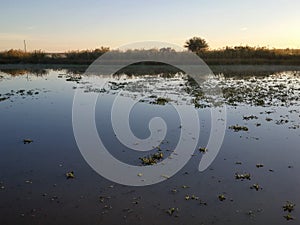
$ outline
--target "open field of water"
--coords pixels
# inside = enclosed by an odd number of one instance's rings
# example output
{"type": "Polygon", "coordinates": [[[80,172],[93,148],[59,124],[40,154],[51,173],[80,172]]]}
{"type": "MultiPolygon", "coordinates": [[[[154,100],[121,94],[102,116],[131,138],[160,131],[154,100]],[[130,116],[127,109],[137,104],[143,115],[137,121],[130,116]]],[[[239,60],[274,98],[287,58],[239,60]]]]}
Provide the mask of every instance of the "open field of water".
{"type": "MultiPolygon", "coordinates": [[[[0,224],[145,224],[180,224],[184,225],[216,224],[220,225],[245,224],[297,224],[300,217],[299,175],[300,171],[300,68],[272,67],[238,66],[213,68],[215,75],[208,74],[207,79],[199,86],[188,76],[179,72],[170,74],[160,73],[126,75],[122,73],[114,76],[85,75],[83,68],[12,68],[0,68],[0,224]],[[98,95],[94,114],[97,131],[104,145],[116,159],[131,165],[143,167],[158,164],[168,158],[171,162],[176,156],[174,151],[180,139],[180,135],[187,127],[181,123],[176,106],[195,111],[199,118],[200,136],[192,133],[183,141],[187,143],[198,140],[187,164],[172,177],[160,174],[164,181],[154,185],[135,187],[115,183],[97,174],[84,159],[77,145],[72,126],[72,106],[75,93],[80,93],[84,97],[98,95]],[[165,137],[148,151],[135,151],[123,145],[116,135],[111,120],[111,110],[117,96],[125,101],[137,100],[130,112],[129,121],[131,132],[140,139],[145,139],[150,136],[149,123],[153,117],[160,117],[164,120],[167,130],[165,137]],[[198,171],[200,160],[211,151],[207,146],[211,130],[212,110],[220,110],[226,107],[226,118],[217,118],[226,128],[223,142],[219,152],[210,166],[203,172],[198,171]],[[217,86],[223,95],[215,96],[203,91],[217,86]]],[[[143,179],[144,174],[137,172],[134,176],[143,179]]],[[[140,142],[133,142],[131,146],[138,146],[140,142]]],[[[121,107],[118,115],[123,115],[121,107]]]]}

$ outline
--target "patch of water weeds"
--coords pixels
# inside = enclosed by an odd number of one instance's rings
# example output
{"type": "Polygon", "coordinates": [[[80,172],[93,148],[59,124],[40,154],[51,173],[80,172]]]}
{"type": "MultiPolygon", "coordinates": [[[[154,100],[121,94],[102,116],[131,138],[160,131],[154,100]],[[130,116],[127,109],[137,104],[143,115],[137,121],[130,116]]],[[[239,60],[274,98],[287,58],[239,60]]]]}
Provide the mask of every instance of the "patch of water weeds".
{"type": "Polygon", "coordinates": [[[243,120],[249,120],[258,119],[258,117],[253,115],[249,115],[251,116],[243,116],[243,120]]]}
{"type": "Polygon", "coordinates": [[[143,165],[152,165],[156,164],[161,160],[162,160],[164,156],[162,152],[158,151],[159,152],[143,157],[139,158],[141,161],[143,165]]]}
{"type": "Polygon", "coordinates": [[[237,124],[238,125],[233,125],[228,128],[235,131],[233,132],[244,131],[248,131],[248,128],[245,126],[240,126],[237,124]]]}
{"type": "Polygon", "coordinates": [[[262,187],[258,184],[254,184],[249,188],[251,189],[255,189],[256,191],[261,190],[262,190],[262,187]]]}
{"type": "Polygon", "coordinates": [[[150,102],[151,104],[164,105],[171,101],[171,100],[172,99],[168,98],[159,97],[154,100],[156,101],[150,102]]]}
{"type": "Polygon", "coordinates": [[[243,174],[236,173],[235,176],[236,179],[241,180],[248,179],[246,180],[251,180],[251,176],[250,173],[241,173],[243,174]]]}
{"type": "MultiPolygon", "coordinates": [[[[8,100],[6,99],[10,99],[7,97],[0,97],[0,102],[3,101],[8,100]]],[[[1,95],[0,94],[0,96],[1,96],[1,95]]]]}
{"type": "Polygon", "coordinates": [[[11,90],[11,91],[4,94],[0,94],[0,102],[7,100],[9,100],[13,101],[15,97],[16,98],[19,97],[23,99],[25,99],[27,97],[32,97],[36,96],[42,92],[47,93],[45,92],[49,92],[48,91],[44,89],[31,89],[27,90],[23,89],[18,89],[20,90],[11,90]]]}
{"type": "Polygon", "coordinates": [[[201,153],[205,153],[209,150],[205,147],[200,147],[199,150],[201,153]]]}
{"type": "Polygon", "coordinates": [[[284,211],[292,212],[294,210],[295,206],[295,204],[289,201],[287,201],[282,207],[284,211]]]}
{"type": "Polygon", "coordinates": [[[170,215],[171,216],[175,215],[173,216],[178,217],[179,208],[175,207],[172,207],[170,208],[167,210],[166,209],[166,213],[170,215]]]}
{"type": "Polygon", "coordinates": [[[65,174],[67,179],[74,179],[75,177],[74,173],[75,172],[72,171],[68,172],[65,174]]]}
{"type": "MultiPolygon", "coordinates": [[[[116,76],[112,76],[110,81],[108,81],[101,92],[108,94],[112,94],[122,90],[122,96],[135,98],[141,96],[146,98],[139,100],[142,102],[151,104],[164,105],[171,101],[176,103],[192,105],[196,108],[217,107],[225,104],[233,106],[244,105],[267,107],[274,106],[290,106],[299,104],[300,89],[298,85],[300,77],[300,73],[283,72],[281,73],[275,73],[269,76],[246,78],[242,77],[228,78],[221,74],[212,76],[205,80],[200,85],[187,75],[182,73],[178,73],[168,77],[165,77],[160,74],[154,76],[152,75],[130,76],[123,74],[116,76]],[[203,90],[213,90],[216,86],[220,88],[223,96],[217,96],[213,93],[207,93],[203,90]]],[[[95,82],[86,83],[84,78],[79,82],[79,79],[70,79],[78,82],[86,87],[90,92],[94,90],[99,91],[96,87],[91,87],[95,82]]],[[[255,115],[243,116],[243,120],[248,120],[259,119],[255,115]]]]}
{"type": "Polygon", "coordinates": [[[25,144],[29,144],[33,142],[33,140],[31,139],[23,139],[23,143],[25,144]]]}
{"type": "Polygon", "coordinates": [[[82,76],[81,75],[73,74],[68,74],[66,77],[66,81],[70,82],[74,82],[79,83],[79,82],[82,78],[82,76]]]}
{"type": "Polygon", "coordinates": [[[219,200],[222,201],[226,200],[226,198],[224,194],[220,194],[218,197],[219,200]]]}

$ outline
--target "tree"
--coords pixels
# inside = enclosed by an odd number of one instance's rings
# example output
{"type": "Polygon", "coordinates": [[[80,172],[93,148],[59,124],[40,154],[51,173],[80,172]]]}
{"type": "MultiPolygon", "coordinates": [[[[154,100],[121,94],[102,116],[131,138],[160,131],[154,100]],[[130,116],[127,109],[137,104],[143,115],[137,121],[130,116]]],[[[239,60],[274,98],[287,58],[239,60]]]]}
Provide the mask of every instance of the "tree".
{"type": "Polygon", "coordinates": [[[203,39],[199,37],[194,37],[186,41],[184,47],[191,51],[196,53],[207,50],[209,46],[207,42],[203,39]]]}

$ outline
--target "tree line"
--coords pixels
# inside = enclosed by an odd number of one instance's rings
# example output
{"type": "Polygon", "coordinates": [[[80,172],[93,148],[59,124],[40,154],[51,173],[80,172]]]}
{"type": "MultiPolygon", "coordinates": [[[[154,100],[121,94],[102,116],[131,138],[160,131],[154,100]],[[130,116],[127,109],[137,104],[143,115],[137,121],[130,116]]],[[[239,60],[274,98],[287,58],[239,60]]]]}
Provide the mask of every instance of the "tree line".
{"type": "MultiPolygon", "coordinates": [[[[238,46],[230,47],[227,46],[220,49],[210,49],[208,44],[205,39],[198,37],[193,37],[185,42],[184,46],[187,50],[195,53],[204,60],[207,64],[284,64],[300,65],[300,49],[269,49],[265,47],[238,46]]],[[[13,49],[0,52],[0,64],[17,63],[30,63],[37,64],[35,63],[64,64],[89,64],[91,63],[103,54],[111,50],[107,47],[101,47],[93,50],[70,51],[63,53],[47,53],[41,50],[36,50],[31,52],[27,52],[13,49]]],[[[139,50],[127,50],[126,54],[150,54],[159,52],[159,53],[163,54],[167,52],[175,52],[175,50],[170,48],[160,48],[162,49],[139,50]]]]}

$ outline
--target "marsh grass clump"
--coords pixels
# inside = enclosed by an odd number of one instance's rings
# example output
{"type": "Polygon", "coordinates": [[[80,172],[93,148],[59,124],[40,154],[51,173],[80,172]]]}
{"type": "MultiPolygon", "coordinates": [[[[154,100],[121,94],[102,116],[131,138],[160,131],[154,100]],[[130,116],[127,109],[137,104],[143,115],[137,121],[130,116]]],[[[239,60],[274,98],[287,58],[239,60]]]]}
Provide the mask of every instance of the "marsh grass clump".
{"type": "Polygon", "coordinates": [[[254,184],[249,188],[251,189],[255,189],[257,191],[262,189],[259,184],[254,184]]]}
{"type": "Polygon", "coordinates": [[[128,84],[128,82],[119,82],[109,81],[111,91],[112,90],[117,90],[124,89],[128,84]]]}
{"type": "Polygon", "coordinates": [[[206,147],[200,147],[199,150],[201,153],[206,153],[208,151],[206,147]]]}
{"type": "Polygon", "coordinates": [[[23,143],[25,144],[29,144],[33,142],[33,140],[31,139],[23,139],[23,143]]]}
{"type": "Polygon", "coordinates": [[[222,201],[226,200],[226,198],[224,194],[222,194],[218,196],[219,200],[222,201]]]}
{"type": "Polygon", "coordinates": [[[69,171],[71,172],[68,172],[65,174],[67,179],[71,179],[75,178],[74,172],[73,171],[69,171]]]}
{"type": "Polygon", "coordinates": [[[253,115],[249,115],[251,116],[243,116],[243,120],[249,120],[258,119],[258,117],[253,115]]]}
{"type": "Polygon", "coordinates": [[[284,210],[285,211],[292,212],[294,210],[295,204],[291,203],[292,202],[287,201],[285,205],[282,206],[284,210]]]}
{"type": "Polygon", "coordinates": [[[264,106],[265,105],[265,101],[262,99],[258,99],[255,101],[255,105],[258,106],[264,106]]]}
{"type": "MultiPolygon", "coordinates": [[[[178,213],[179,212],[179,208],[172,207],[170,208],[167,210],[166,209],[166,213],[170,215],[171,217],[176,211],[178,213]]],[[[179,216],[177,214],[174,216],[179,216]]]]}
{"type": "Polygon", "coordinates": [[[0,97],[0,102],[3,101],[8,100],[6,99],[10,99],[7,97],[0,97]]]}
{"type": "Polygon", "coordinates": [[[77,82],[77,83],[83,78],[79,75],[68,75],[66,81],[73,82],[77,82]]]}
{"type": "Polygon", "coordinates": [[[236,180],[237,179],[243,180],[246,179],[251,180],[251,176],[250,173],[238,174],[237,172],[235,175],[236,180]]]}
{"type": "Polygon", "coordinates": [[[256,164],[257,169],[258,168],[260,168],[264,167],[264,165],[260,163],[258,164],[256,164]]]}
{"type": "Polygon", "coordinates": [[[248,131],[249,129],[245,126],[233,125],[228,128],[234,130],[234,132],[243,131],[248,131]]]}
{"type": "Polygon", "coordinates": [[[284,216],[285,219],[289,221],[290,220],[294,220],[295,218],[289,214],[288,214],[284,216]]]}
{"type": "Polygon", "coordinates": [[[160,97],[159,97],[153,102],[152,103],[152,104],[163,105],[167,104],[170,100],[171,99],[160,97]]]}
{"type": "Polygon", "coordinates": [[[199,200],[199,197],[193,194],[194,195],[187,195],[185,196],[185,200],[199,200]]]}
{"type": "Polygon", "coordinates": [[[141,161],[143,165],[152,165],[157,164],[162,158],[163,160],[163,154],[162,152],[159,152],[155,153],[151,155],[139,158],[141,161]]]}

